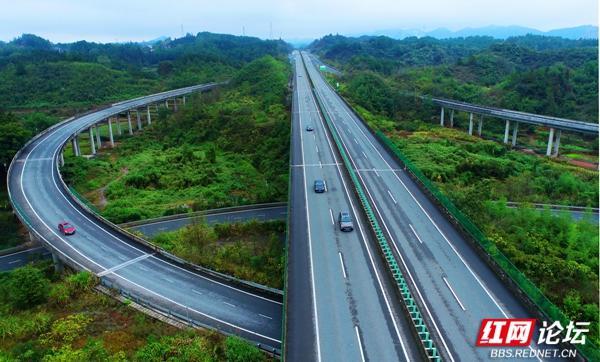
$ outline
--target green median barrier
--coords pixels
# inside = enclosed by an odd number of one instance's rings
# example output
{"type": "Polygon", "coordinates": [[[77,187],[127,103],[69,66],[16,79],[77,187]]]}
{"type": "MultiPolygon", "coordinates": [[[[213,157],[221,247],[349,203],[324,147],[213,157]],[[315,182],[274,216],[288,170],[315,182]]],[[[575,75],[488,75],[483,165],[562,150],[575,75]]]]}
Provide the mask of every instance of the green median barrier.
{"type": "MultiPolygon", "coordinates": [[[[498,266],[519,288],[549,321],[559,321],[564,327],[568,324],[570,320],[560,309],[545,296],[541,290],[520,271],[472,221],[472,220],[456,207],[448,197],[443,194],[408,158],[391,140],[380,131],[376,131],[376,135],[383,144],[386,145],[413,175],[438,202],[446,211],[482,248],[498,266]]],[[[600,349],[590,339],[586,339],[586,344],[576,346],[580,354],[586,359],[592,361],[600,361],[600,349]]]]}
{"type": "Polygon", "coordinates": [[[342,157],[345,166],[350,175],[350,177],[364,211],[370,223],[383,255],[400,291],[403,302],[408,312],[416,331],[416,335],[421,342],[424,352],[430,361],[442,361],[441,357],[425,324],[424,324],[422,315],[408,287],[405,279],[400,269],[396,259],[391,250],[389,243],[383,233],[376,218],[371,205],[367,198],[363,188],[342,145],[339,137],[328,115],[324,110],[324,106],[315,91],[315,97],[325,119],[327,125],[334,139],[336,145],[342,157]]]}

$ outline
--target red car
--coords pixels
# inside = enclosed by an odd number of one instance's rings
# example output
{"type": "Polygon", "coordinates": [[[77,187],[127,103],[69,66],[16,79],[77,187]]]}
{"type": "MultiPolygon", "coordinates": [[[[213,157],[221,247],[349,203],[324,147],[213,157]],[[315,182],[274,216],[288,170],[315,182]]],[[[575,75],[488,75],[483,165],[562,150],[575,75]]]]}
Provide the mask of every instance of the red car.
{"type": "Polygon", "coordinates": [[[59,231],[65,235],[72,235],[75,233],[75,229],[72,225],[67,222],[60,222],[58,225],[58,227],[59,231]]]}

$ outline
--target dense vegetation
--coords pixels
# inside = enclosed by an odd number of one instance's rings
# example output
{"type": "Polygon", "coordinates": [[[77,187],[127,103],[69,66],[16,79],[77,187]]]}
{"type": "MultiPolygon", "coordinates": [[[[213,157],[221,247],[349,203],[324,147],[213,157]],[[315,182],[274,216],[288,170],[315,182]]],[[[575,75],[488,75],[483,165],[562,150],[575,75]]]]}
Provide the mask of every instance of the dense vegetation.
{"type": "Polygon", "coordinates": [[[3,96],[0,100],[0,108],[42,108],[47,111],[52,108],[80,108],[151,93],[158,91],[211,81],[229,79],[241,66],[264,55],[281,56],[287,53],[288,45],[281,41],[261,40],[256,38],[206,33],[200,33],[195,36],[189,34],[185,37],[173,40],[169,39],[149,45],[136,43],[124,44],[99,44],[82,41],[68,44],[54,44],[33,35],[26,34],[8,43],[0,43],[0,92],[3,96]]]}
{"type": "Polygon", "coordinates": [[[361,107],[355,107],[372,128],[383,130],[419,169],[443,191],[499,248],[528,277],[556,304],[572,319],[592,322],[591,338],[598,342],[598,274],[599,260],[598,256],[599,236],[597,224],[589,218],[576,222],[568,212],[557,215],[547,211],[541,212],[526,206],[535,203],[558,203],[598,207],[599,187],[597,171],[584,169],[533,155],[511,150],[499,143],[470,136],[459,130],[437,127],[424,122],[413,121],[409,123],[414,131],[401,130],[404,123],[373,115],[361,107]],[[515,209],[506,207],[506,200],[524,203],[523,207],[515,209]]]}
{"type": "MultiPolygon", "coordinates": [[[[556,304],[572,319],[592,322],[592,339],[598,342],[598,258],[599,236],[597,225],[590,220],[576,221],[567,213],[558,215],[525,207],[514,209],[506,207],[505,201],[575,205],[598,207],[599,187],[597,170],[586,170],[567,163],[513,150],[500,143],[469,136],[464,131],[438,127],[439,108],[433,107],[419,95],[431,95],[524,111],[598,122],[598,43],[591,40],[573,40],[536,36],[510,38],[505,41],[482,37],[442,40],[428,38],[396,40],[383,37],[346,38],[338,36],[328,36],[312,44],[310,48],[345,72],[341,77],[329,75],[331,81],[340,83],[340,90],[372,128],[383,131],[492,241],[556,304]]],[[[564,135],[561,149],[566,155],[598,162],[597,137],[588,138],[577,135],[564,135]]],[[[548,132],[521,124],[519,143],[535,150],[544,148],[548,132]]],[[[503,132],[502,122],[487,122],[482,136],[498,140],[503,132]]],[[[455,116],[455,127],[466,128],[466,117],[462,114],[455,116]]]]}
{"type": "Polygon", "coordinates": [[[284,263],[284,251],[282,238],[285,233],[285,222],[275,221],[261,223],[253,221],[245,223],[227,224],[218,224],[213,227],[209,226],[201,219],[191,225],[177,231],[162,233],[153,237],[151,241],[172,253],[196,264],[243,279],[269,286],[274,288],[283,289],[284,263]]]}
{"type": "Polygon", "coordinates": [[[67,158],[63,173],[68,182],[99,207],[103,215],[117,223],[195,210],[285,200],[287,195],[289,146],[289,116],[286,104],[289,69],[287,64],[268,55],[250,63],[239,71],[226,89],[198,97],[190,102],[177,113],[162,112],[152,126],[145,129],[143,137],[123,137],[116,149],[104,149],[97,158],[89,160],[73,157],[67,158]]]}
{"type": "Polygon", "coordinates": [[[33,266],[28,266],[5,273],[0,273],[0,360],[10,362],[15,361],[43,361],[47,362],[72,361],[218,361],[263,361],[267,359],[259,350],[236,337],[225,337],[215,332],[201,331],[180,331],[162,322],[153,319],[105,295],[94,291],[95,278],[87,272],[67,275],[54,273],[52,266],[46,262],[33,266]]]}
{"type": "MultiPolygon", "coordinates": [[[[3,233],[0,243],[0,249],[14,246],[22,241],[6,195],[5,172],[15,152],[30,138],[60,119],[96,105],[172,88],[216,80],[230,79],[244,65],[265,55],[271,55],[279,58],[285,56],[288,45],[280,41],[264,41],[256,38],[206,33],[200,33],[173,40],[169,39],[149,45],[141,43],[119,44],[99,44],[82,41],[69,44],[53,44],[46,40],[33,35],[26,34],[8,43],[0,42],[0,133],[0,163],[2,183],[0,195],[0,229],[3,233]]],[[[241,162],[236,155],[229,153],[220,157],[230,163],[241,162]]],[[[93,169],[102,167],[103,163],[89,163],[81,166],[93,169]]],[[[205,203],[213,205],[220,203],[215,197],[205,203]]],[[[139,156],[139,161],[154,154],[150,152],[139,156]]],[[[254,177],[255,171],[248,167],[244,170],[253,174],[248,177],[254,177]]],[[[285,146],[268,148],[276,152],[285,146]]],[[[263,192],[261,198],[271,198],[263,192]]],[[[157,211],[149,210],[150,214],[156,215],[157,211]]],[[[200,165],[190,162],[189,167],[200,165]]],[[[203,152],[199,147],[194,152],[203,152]]],[[[264,109],[264,115],[270,110],[264,109]]]]}
{"type": "Polygon", "coordinates": [[[531,35],[503,40],[497,40],[490,37],[475,37],[439,40],[431,38],[409,38],[399,40],[383,37],[346,38],[341,36],[328,36],[314,42],[310,48],[326,60],[332,61],[345,71],[349,94],[360,104],[375,112],[381,112],[392,118],[414,117],[415,94],[436,96],[529,112],[576,119],[592,122],[598,122],[598,44],[596,40],[571,40],[531,35]],[[375,84],[380,89],[373,93],[375,84]]]}

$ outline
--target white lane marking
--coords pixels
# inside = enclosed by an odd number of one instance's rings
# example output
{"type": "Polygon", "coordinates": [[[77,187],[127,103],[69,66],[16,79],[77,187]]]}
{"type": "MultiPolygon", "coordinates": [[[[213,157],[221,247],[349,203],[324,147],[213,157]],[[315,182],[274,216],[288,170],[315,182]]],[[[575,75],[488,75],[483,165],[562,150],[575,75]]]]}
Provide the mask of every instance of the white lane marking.
{"type": "Polygon", "coordinates": [[[162,279],[170,283],[174,283],[174,281],[173,280],[163,276],[160,276],[160,279],[162,279]]]}
{"type": "Polygon", "coordinates": [[[366,159],[368,160],[368,158],[365,152],[363,151],[361,151],[363,155],[365,158],[366,159]]]}
{"type": "MultiPolygon", "coordinates": [[[[395,172],[393,174],[403,186],[406,190],[432,223],[445,240],[450,246],[456,254],[488,296],[504,316],[506,318],[508,318],[506,312],[502,309],[498,303],[468,265],[466,263],[462,257],[457,251],[437,225],[416,199],[414,195],[409,191],[407,187],[404,183],[395,172]]],[[[339,98],[340,97],[336,97],[336,101],[340,103],[345,112],[352,120],[359,130],[367,140],[390,169],[393,169],[381,154],[375,146],[371,141],[366,135],[355,119],[351,116],[349,112],[339,98]]],[[[441,337],[451,359],[454,360],[448,349],[444,339],[441,337]]],[[[422,296],[420,296],[428,312],[431,316],[422,296]]],[[[432,320],[436,329],[439,334],[439,330],[432,317],[432,320]]],[[[393,240],[395,249],[399,252],[395,242],[393,240]]],[[[325,87],[332,92],[332,89],[326,85],[325,87]]],[[[530,346],[528,346],[530,350],[534,351],[534,349],[530,346]]],[[[420,294],[418,287],[416,291],[420,294]]],[[[539,362],[541,359],[536,356],[539,362]]],[[[401,254],[399,253],[401,259],[403,259],[401,254]]],[[[374,199],[369,194],[372,200],[374,199]]],[[[381,218],[381,215],[378,210],[378,212],[381,218]]],[[[388,234],[391,236],[388,229],[388,234]]],[[[354,162],[351,157],[352,162],[354,162]]],[[[345,143],[344,146],[346,148],[345,143]]],[[[410,270],[409,275],[410,277],[410,270]]]]}
{"type": "Polygon", "coordinates": [[[319,153],[319,149],[317,145],[315,145],[316,151],[318,153],[319,153]]]}
{"type": "MultiPolygon", "coordinates": [[[[26,157],[21,170],[20,181],[20,186],[21,192],[26,202],[31,210],[38,219],[45,227],[68,247],[74,250],[74,251],[85,259],[98,266],[102,269],[106,269],[106,268],[92,260],[88,257],[84,255],[76,249],[61,236],[42,219],[32,205],[25,192],[23,185],[23,176],[25,172],[28,160],[32,153],[46,140],[60,129],[60,127],[53,131],[49,134],[29,151],[26,157]]],[[[72,261],[83,269],[87,271],[91,271],[89,268],[76,261],[65,253],[56,247],[53,248],[72,261]]],[[[50,245],[53,245],[46,238],[39,233],[40,232],[34,231],[37,233],[50,245]]],[[[10,193],[10,184],[7,189],[10,193]]]]}
{"type": "Polygon", "coordinates": [[[330,207],[329,211],[331,219],[332,225],[336,224],[335,223],[333,213],[331,208],[330,207]]]}
{"type": "Polygon", "coordinates": [[[149,271],[149,269],[141,265],[138,265],[138,268],[144,271],[149,271]]]}
{"type": "Polygon", "coordinates": [[[416,232],[412,225],[410,223],[409,226],[413,233],[421,244],[424,242],[422,240],[416,232]]]}
{"type": "Polygon", "coordinates": [[[184,305],[173,300],[156,292],[149,289],[139,284],[125,278],[115,273],[114,275],[136,286],[169,302],[196,313],[210,319],[223,324],[248,333],[279,343],[281,343],[281,341],[261,334],[222,320],[184,305]]]}
{"type": "Polygon", "coordinates": [[[325,192],[329,191],[328,190],[327,182],[324,180],[323,180],[325,192]]]}
{"type": "MultiPolygon", "coordinates": [[[[506,319],[508,316],[503,309],[476,275],[470,267],[458,252],[453,245],[427,212],[425,210],[421,204],[395,172],[394,175],[410,195],[415,202],[427,217],[454,252],[459,258],[463,264],[492,301],[504,316],[506,319]]],[[[355,125],[371,145],[373,148],[390,169],[392,169],[391,165],[387,162],[383,156],[367,136],[357,122],[342,104],[342,107],[346,113],[352,120],[355,125]]]]}
{"type": "Polygon", "coordinates": [[[21,259],[16,259],[18,260],[9,261],[8,264],[13,264],[21,261],[21,259]]]}
{"type": "Polygon", "coordinates": [[[193,289],[191,289],[192,292],[199,295],[203,295],[203,293],[197,290],[193,289]]]}
{"type": "Polygon", "coordinates": [[[320,168],[323,168],[322,162],[320,160],[319,163],[320,168]]]}
{"type": "MultiPolygon", "coordinates": [[[[336,166],[339,164],[333,163],[321,163],[319,164],[301,164],[291,165],[291,167],[309,167],[326,166],[336,166]]],[[[213,215],[218,215],[216,214],[210,214],[213,215]]]]}
{"type": "MultiPolygon", "coordinates": [[[[410,360],[406,350],[405,344],[401,335],[395,318],[391,308],[390,302],[384,288],[378,271],[376,267],[370,245],[366,240],[366,237],[360,222],[357,222],[358,228],[362,237],[362,241],[366,248],[369,259],[377,280],[378,284],[386,305],[386,307],[390,316],[406,361],[410,360]]],[[[325,123],[320,112],[319,115],[319,119],[322,126],[325,131],[327,141],[335,162],[338,163],[337,170],[346,194],[349,200],[352,209],[355,215],[358,215],[354,203],[350,197],[350,193],[347,186],[344,178],[342,175],[342,171],[335,152],[334,152],[330,137],[327,133],[325,123]]],[[[312,93],[311,94],[311,99],[317,108],[317,103],[312,93]]]]}
{"type": "Polygon", "coordinates": [[[395,204],[397,204],[397,202],[394,198],[392,194],[388,188],[387,192],[390,197],[394,203],[395,204]]]}
{"type": "Polygon", "coordinates": [[[359,333],[358,326],[355,326],[356,335],[359,346],[360,351],[361,355],[361,361],[364,362],[365,362],[365,358],[363,350],[363,348],[359,333]]]}
{"type": "MultiPolygon", "coordinates": [[[[419,296],[424,306],[427,313],[432,321],[433,325],[441,339],[443,344],[447,351],[451,361],[455,361],[442,334],[439,329],[436,322],[427,305],[410,271],[407,267],[406,263],[395,242],[384,220],[381,215],[376,203],[373,202],[373,198],[370,193],[369,189],[365,187],[365,189],[371,200],[376,211],[380,217],[385,228],[392,241],[392,243],[398,254],[402,263],[407,271],[407,273],[419,296]]],[[[343,141],[341,139],[342,144],[346,151],[354,167],[356,167],[356,164],[351,156],[348,152],[348,150],[343,141]]],[[[364,185],[365,182],[360,173],[357,173],[364,185]]],[[[407,360],[410,360],[405,350],[404,353],[407,360]]],[[[400,336],[399,332],[395,323],[394,324],[399,337],[400,336]]],[[[339,132],[339,130],[335,124],[333,123],[334,128],[339,132]]],[[[391,315],[391,310],[388,303],[388,309],[391,315]]],[[[402,339],[400,340],[403,347],[402,339]]],[[[383,291],[383,288],[380,284],[383,291]]],[[[332,114],[328,112],[330,115],[332,114]]],[[[386,301],[387,304],[387,298],[386,301]]]]}
{"type": "Polygon", "coordinates": [[[466,311],[466,309],[462,303],[461,302],[457,295],[452,288],[446,278],[447,277],[443,277],[443,279],[445,283],[449,289],[456,300],[463,311],[466,311]]]}
{"type": "Polygon", "coordinates": [[[272,317],[270,317],[266,315],[259,313],[259,316],[261,316],[270,320],[272,320],[272,317]]]}
{"type": "Polygon", "coordinates": [[[235,308],[237,307],[233,304],[226,302],[222,302],[225,304],[234,308],[235,308]]]}
{"type": "Polygon", "coordinates": [[[343,260],[343,258],[341,252],[338,252],[339,257],[344,278],[345,280],[347,277],[345,269],[345,266],[343,260]]]}
{"type": "MultiPolygon", "coordinates": [[[[317,361],[321,362],[321,356],[319,326],[319,322],[317,308],[315,284],[314,269],[312,245],[312,239],[310,231],[310,217],[307,194],[306,173],[306,168],[303,168],[304,194],[305,199],[307,224],[308,236],[309,255],[311,276],[311,283],[313,304],[313,308],[315,319],[315,335],[316,339],[317,361]]],[[[302,115],[300,112],[298,118],[299,122],[302,162],[304,165],[305,161],[303,144],[302,119],[302,115]]],[[[298,99],[300,92],[300,88],[298,85],[298,76],[295,84],[298,88],[296,95],[298,99]]],[[[297,63],[297,71],[299,67],[304,72],[303,65],[301,68],[297,63]]],[[[299,107],[300,102],[297,102],[299,107]]]]}
{"type": "Polygon", "coordinates": [[[124,268],[137,262],[145,259],[149,257],[151,255],[149,254],[144,254],[140,256],[120,264],[113,267],[109,269],[107,269],[97,274],[100,278],[101,277],[108,274],[120,269],[124,268]]]}
{"type": "Polygon", "coordinates": [[[13,253],[1,256],[0,255],[0,259],[16,255],[23,253],[27,253],[30,252],[32,253],[37,250],[44,249],[44,247],[37,247],[35,248],[27,249],[25,250],[13,253]]]}
{"type": "Polygon", "coordinates": [[[358,145],[359,143],[356,138],[353,138],[355,143],[358,145]]]}
{"type": "Polygon", "coordinates": [[[373,169],[373,170],[377,177],[381,177],[380,176],[377,170],[375,169],[373,169]]]}

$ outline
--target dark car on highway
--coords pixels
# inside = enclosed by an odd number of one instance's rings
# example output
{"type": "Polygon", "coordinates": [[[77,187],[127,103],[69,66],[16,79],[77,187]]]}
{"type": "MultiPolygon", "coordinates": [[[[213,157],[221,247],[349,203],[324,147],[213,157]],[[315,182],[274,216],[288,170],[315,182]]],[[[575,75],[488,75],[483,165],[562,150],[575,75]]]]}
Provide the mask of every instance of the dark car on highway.
{"type": "Polygon", "coordinates": [[[317,193],[324,193],[326,190],[325,180],[318,179],[314,181],[314,192],[317,193]]]}
{"type": "Polygon", "coordinates": [[[314,130],[313,126],[311,125],[307,125],[306,127],[306,131],[310,132],[314,130]]]}
{"type": "Polygon", "coordinates": [[[349,213],[350,212],[342,211],[339,213],[338,220],[340,230],[344,232],[348,232],[353,231],[353,224],[352,219],[349,213]]]}

